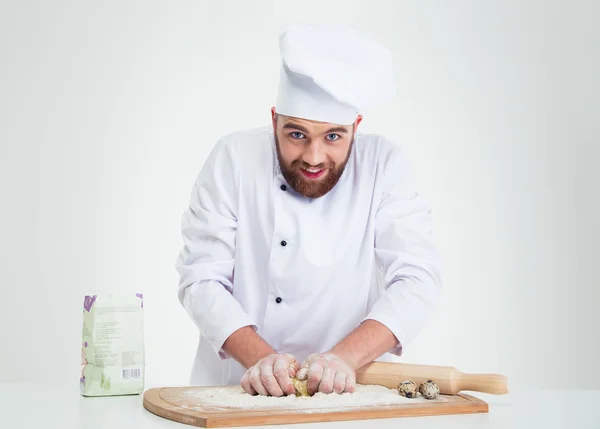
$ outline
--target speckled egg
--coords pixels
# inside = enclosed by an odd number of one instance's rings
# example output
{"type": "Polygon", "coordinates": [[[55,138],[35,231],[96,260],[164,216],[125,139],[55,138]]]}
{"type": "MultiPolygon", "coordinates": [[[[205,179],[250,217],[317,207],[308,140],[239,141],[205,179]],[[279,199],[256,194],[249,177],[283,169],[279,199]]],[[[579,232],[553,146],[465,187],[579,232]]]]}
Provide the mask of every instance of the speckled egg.
{"type": "Polygon", "coordinates": [[[416,398],[417,396],[417,385],[412,381],[408,380],[402,382],[398,385],[397,389],[400,395],[409,398],[416,398]]]}
{"type": "Polygon", "coordinates": [[[424,398],[429,399],[434,399],[438,397],[439,393],[439,387],[435,382],[431,380],[428,380],[422,383],[421,383],[419,387],[419,391],[424,398]]]}

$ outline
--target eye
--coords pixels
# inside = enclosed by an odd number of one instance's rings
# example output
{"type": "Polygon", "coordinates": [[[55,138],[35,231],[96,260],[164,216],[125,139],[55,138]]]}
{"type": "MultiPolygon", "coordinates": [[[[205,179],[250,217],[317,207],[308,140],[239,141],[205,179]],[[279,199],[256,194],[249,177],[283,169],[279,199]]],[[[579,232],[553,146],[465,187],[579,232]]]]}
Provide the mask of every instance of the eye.
{"type": "Polygon", "coordinates": [[[341,137],[337,134],[331,133],[333,134],[328,134],[326,137],[326,139],[330,141],[334,141],[340,138],[341,137]]]}
{"type": "Polygon", "coordinates": [[[301,132],[296,131],[291,133],[290,132],[290,136],[295,139],[301,139],[305,137],[301,132]]]}

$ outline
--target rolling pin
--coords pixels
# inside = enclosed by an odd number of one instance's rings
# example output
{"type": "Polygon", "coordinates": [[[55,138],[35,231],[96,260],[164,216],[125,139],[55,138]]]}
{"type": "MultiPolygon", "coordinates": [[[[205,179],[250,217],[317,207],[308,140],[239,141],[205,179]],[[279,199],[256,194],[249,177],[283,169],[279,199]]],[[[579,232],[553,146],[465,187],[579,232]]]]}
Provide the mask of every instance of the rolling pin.
{"type": "Polygon", "coordinates": [[[501,395],[508,393],[506,376],[491,374],[467,374],[459,372],[456,368],[450,367],[384,362],[372,362],[356,370],[356,383],[366,385],[379,385],[394,389],[398,387],[399,383],[406,380],[411,380],[419,386],[423,381],[432,380],[439,386],[441,394],[456,394],[463,390],[501,395]]]}

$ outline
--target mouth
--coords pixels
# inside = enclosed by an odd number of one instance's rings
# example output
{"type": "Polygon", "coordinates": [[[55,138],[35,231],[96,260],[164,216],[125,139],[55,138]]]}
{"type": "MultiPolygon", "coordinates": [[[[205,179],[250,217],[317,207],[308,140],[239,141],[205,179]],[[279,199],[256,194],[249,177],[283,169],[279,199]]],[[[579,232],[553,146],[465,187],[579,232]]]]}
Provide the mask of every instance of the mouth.
{"type": "Polygon", "coordinates": [[[326,169],[322,168],[320,169],[312,168],[306,169],[301,167],[300,170],[302,174],[306,177],[310,179],[316,179],[320,177],[325,173],[326,169]]]}

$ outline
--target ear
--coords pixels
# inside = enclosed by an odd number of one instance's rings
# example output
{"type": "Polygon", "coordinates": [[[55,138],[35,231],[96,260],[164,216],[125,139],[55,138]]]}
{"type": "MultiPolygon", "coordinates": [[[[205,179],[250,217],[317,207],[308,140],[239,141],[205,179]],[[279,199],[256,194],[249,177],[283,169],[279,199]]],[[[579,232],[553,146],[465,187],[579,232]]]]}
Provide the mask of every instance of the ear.
{"type": "Polygon", "coordinates": [[[362,121],[363,118],[362,115],[358,115],[358,116],[354,123],[353,124],[353,132],[356,133],[356,131],[359,125],[362,121]]]}
{"type": "Polygon", "coordinates": [[[276,109],[274,106],[271,109],[272,122],[273,130],[276,131],[277,116],[276,109]]]}
{"type": "Polygon", "coordinates": [[[359,127],[358,126],[362,121],[363,118],[362,115],[358,115],[357,119],[355,120],[354,125],[353,123],[355,129],[359,127]]]}

